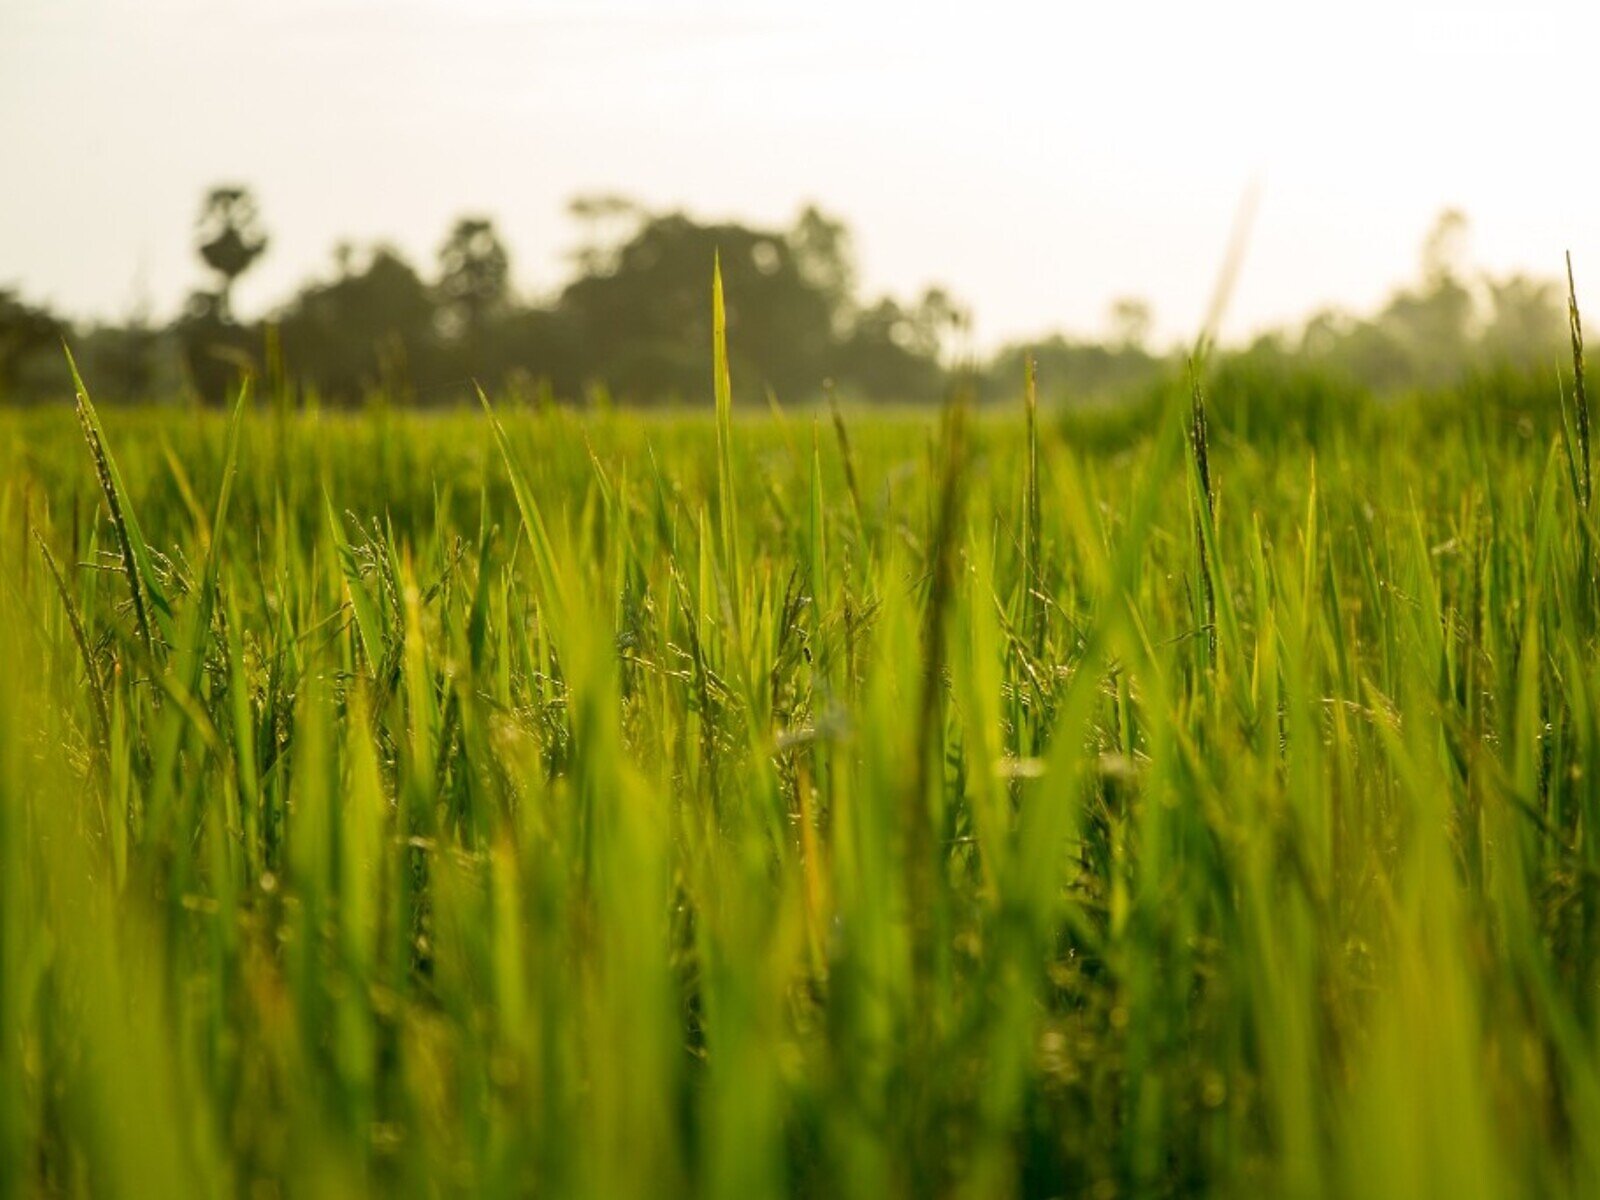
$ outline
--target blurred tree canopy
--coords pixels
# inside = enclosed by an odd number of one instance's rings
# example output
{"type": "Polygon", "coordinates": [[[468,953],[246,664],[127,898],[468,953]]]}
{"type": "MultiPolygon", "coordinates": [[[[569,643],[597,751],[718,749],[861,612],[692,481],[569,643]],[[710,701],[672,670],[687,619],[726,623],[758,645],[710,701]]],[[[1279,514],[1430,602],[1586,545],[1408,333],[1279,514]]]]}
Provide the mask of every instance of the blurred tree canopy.
{"type": "Polygon", "coordinates": [[[501,314],[510,301],[510,256],[490,217],[463,217],[457,221],[439,250],[438,322],[446,335],[467,339],[477,339],[484,334],[491,319],[501,314]]]}
{"type": "Polygon", "coordinates": [[[415,357],[425,365],[438,332],[440,311],[432,288],[394,248],[380,243],[361,253],[346,244],[335,254],[335,273],[332,280],[308,283],[278,315],[278,335],[293,370],[329,397],[359,398],[371,389],[385,388],[405,398],[415,357]]]}
{"type": "Polygon", "coordinates": [[[227,321],[232,319],[232,290],[236,280],[267,250],[268,238],[261,228],[258,204],[249,189],[235,184],[214,187],[205,197],[196,227],[197,249],[202,259],[220,278],[216,299],[216,307],[221,318],[227,321]]]}
{"type": "MultiPolygon", "coordinates": [[[[1305,395],[1317,395],[1316,411],[1328,411],[1327,395],[1358,395],[1385,398],[1405,393],[1433,393],[1484,379],[1539,376],[1548,384],[1567,351],[1564,281],[1517,274],[1500,278],[1471,270],[1467,253],[1469,224],[1462,212],[1446,209],[1422,241],[1415,280],[1395,289],[1377,313],[1365,317],[1334,309],[1317,312],[1299,326],[1269,331],[1223,355],[1236,366],[1219,377],[1218,386],[1264,388],[1292,407],[1305,395]]],[[[1026,354],[1036,357],[1041,387],[1058,399],[1089,401],[1136,398],[1184,371],[1182,347],[1155,353],[1147,345],[1153,315],[1143,301],[1123,297],[1109,311],[1110,337],[1104,341],[1052,335],[1035,342],[1003,347],[990,362],[988,394],[1014,395],[1026,354]]]]}
{"type": "MultiPolygon", "coordinates": [[[[971,316],[959,301],[937,286],[912,299],[861,296],[852,235],[842,220],[806,205],[787,229],[698,220],[682,212],[652,212],[623,195],[579,195],[567,209],[579,232],[569,280],[542,298],[518,295],[510,250],[491,217],[464,215],[446,230],[431,277],[388,244],[337,246],[330,272],[311,280],[262,321],[237,320],[231,299],[236,281],[267,252],[270,242],[259,205],[249,188],[227,184],[206,193],[196,225],[195,249],[215,284],[195,290],[181,313],[164,327],[137,314],[125,322],[79,327],[10,291],[0,291],[0,402],[32,402],[65,392],[58,340],[68,335],[106,398],[162,400],[181,395],[220,404],[244,373],[265,374],[321,404],[448,403],[470,398],[472,384],[572,403],[595,397],[622,404],[702,403],[710,387],[710,269],[719,258],[726,290],[733,380],[739,402],[812,400],[830,386],[849,399],[916,403],[938,400],[958,366],[989,400],[1016,397],[1026,354],[1036,357],[1044,396],[1067,404],[1138,399],[1182,373],[1182,349],[1151,346],[1154,315],[1145,301],[1126,295],[1111,302],[1100,338],[1057,333],[1004,347],[977,363],[970,344],[971,316]]],[[[1236,349],[1227,387],[1275,390],[1321,412],[1343,396],[1443,390],[1467,380],[1553,372],[1565,339],[1564,289],[1554,279],[1477,273],[1468,265],[1468,220],[1453,209],[1442,214],[1420,248],[1416,277],[1369,317],[1330,309],[1236,349]]]]}
{"type": "Polygon", "coordinates": [[[12,397],[40,381],[29,378],[30,368],[37,371],[45,354],[55,351],[58,340],[65,330],[64,325],[44,308],[28,304],[13,290],[0,290],[0,401],[12,397]]]}

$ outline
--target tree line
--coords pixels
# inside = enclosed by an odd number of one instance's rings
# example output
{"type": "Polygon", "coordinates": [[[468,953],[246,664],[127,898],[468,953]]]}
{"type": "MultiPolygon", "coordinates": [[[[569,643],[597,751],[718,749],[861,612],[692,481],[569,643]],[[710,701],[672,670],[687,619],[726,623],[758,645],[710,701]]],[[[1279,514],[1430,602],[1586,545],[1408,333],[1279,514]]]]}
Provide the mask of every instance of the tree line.
{"type": "MultiPolygon", "coordinates": [[[[981,363],[969,353],[969,310],[938,286],[911,300],[861,296],[851,233],[842,221],[810,205],[785,229],[699,221],[682,211],[654,212],[620,195],[582,196],[568,206],[581,232],[570,279],[551,298],[531,302],[513,289],[511,253],[492,219],[468,214],[450,225],[428,275],[391,245],[340,243],[328,274],[308,281],[264,319],[242,320],[234,313],[234,288],[272,246],[259,205],[249,188],[226,184],[206,193],[195,226],[195,254],[210,277],[167,324],[136,315],[120,322],[77,325],[10,290],[0,290],[0,402],[29,403],[60,397],[63,387],[59,342],[69,339],[108,400],[222,402],[243,372],[267,378],[281,390],[327,406],[448,404],[470,397],[473,384],[561,403],[639,405],[702,401],[708,386],[709,264],[718,257],[726,286],[732,371],[743,400],[808,401],[830,391],[863,401],[936,402],[958,378],[983,398],[1014,395],[1024,355],[1035,356],[1047,393],[1069,401],[1098,401],[1149,393],[1182,369],[1183,349],[1150,346],[1151,309],[1137,298],[1114,301],[1103,337],[1052,336],[1004,347],[981,363]]],[[[1562,291],[1554,279],[1476,274],[1465,263],[1466,218],[1447,210],[1424,241],[1417,276],[1368,317],[1328,309],[1298,326],[1264,334],[1234,355],[1271,373],[1311,371],[1348,389],[1377,395],[1452,386],[1470,372],[1549,370],[1565,330],[1562,291]]]]}

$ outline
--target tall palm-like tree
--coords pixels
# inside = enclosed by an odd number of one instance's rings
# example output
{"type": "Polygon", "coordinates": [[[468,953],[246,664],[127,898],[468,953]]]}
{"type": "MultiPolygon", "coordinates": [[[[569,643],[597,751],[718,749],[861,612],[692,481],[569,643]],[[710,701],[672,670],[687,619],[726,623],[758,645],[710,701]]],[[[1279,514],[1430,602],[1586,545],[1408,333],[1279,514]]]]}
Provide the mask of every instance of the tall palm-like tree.
{"type": "Polygon", "coordinates": [[[258,204],[249,189],[238,185],[223,185],[212,188],[204,200],[196,228],[197,248],[202,260],[221,278],[217,294],[217,314],[224,321],[232,321],[232,292],[235,281],[267,250],[268,238],[261,226],[258,204]]]}

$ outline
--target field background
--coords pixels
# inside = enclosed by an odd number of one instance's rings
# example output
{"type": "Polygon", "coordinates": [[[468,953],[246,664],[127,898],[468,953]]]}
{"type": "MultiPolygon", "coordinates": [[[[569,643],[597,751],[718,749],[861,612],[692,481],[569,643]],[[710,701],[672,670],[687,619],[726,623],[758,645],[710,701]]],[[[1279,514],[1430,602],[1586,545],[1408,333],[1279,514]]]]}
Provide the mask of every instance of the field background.
{"type": "Polygon", "coordinates": [[[732,413],[721,355],[715,413],[588,414],[499,403],[492,412],[317,414],[265,393],[235,409],[0,412],[0,1193],[20,1195],[1181,1195],[1588,1195],[1599,1189],[1600,671],[1586,408],[1549,386],[1324,410],[1328,390],[1242,387],[1235,367],[1114,411],[1038,411],[1026,394],[984,410],[732,413]]]}

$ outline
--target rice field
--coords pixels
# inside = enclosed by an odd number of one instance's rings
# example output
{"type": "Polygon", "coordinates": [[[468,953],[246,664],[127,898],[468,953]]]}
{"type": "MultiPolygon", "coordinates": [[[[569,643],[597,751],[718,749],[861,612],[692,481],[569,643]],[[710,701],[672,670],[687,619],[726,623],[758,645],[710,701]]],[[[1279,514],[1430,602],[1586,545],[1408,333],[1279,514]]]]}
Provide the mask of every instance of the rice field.
{"type": "Polygon", "coordinates": [[[0,417],[0,1196],[1121,1197],[1211,1195],[1478,1197],[1600,1195],[1600,612],[1587,405],[1580,373],[1533,428],[1509,428],[1465,401],[1453,415],[1398,404],[1305,436],[1238,435],[1206,401],[1205,372],[1117,439],[1035,404],[1023,378],[1013,404],[976,411],[735,411],[720,337],[704,413],[590,415],[487,399],[482,412],[336,415],[245,392],[233,411],[96,411],[81,380],[77,405],[0,417]]]}

